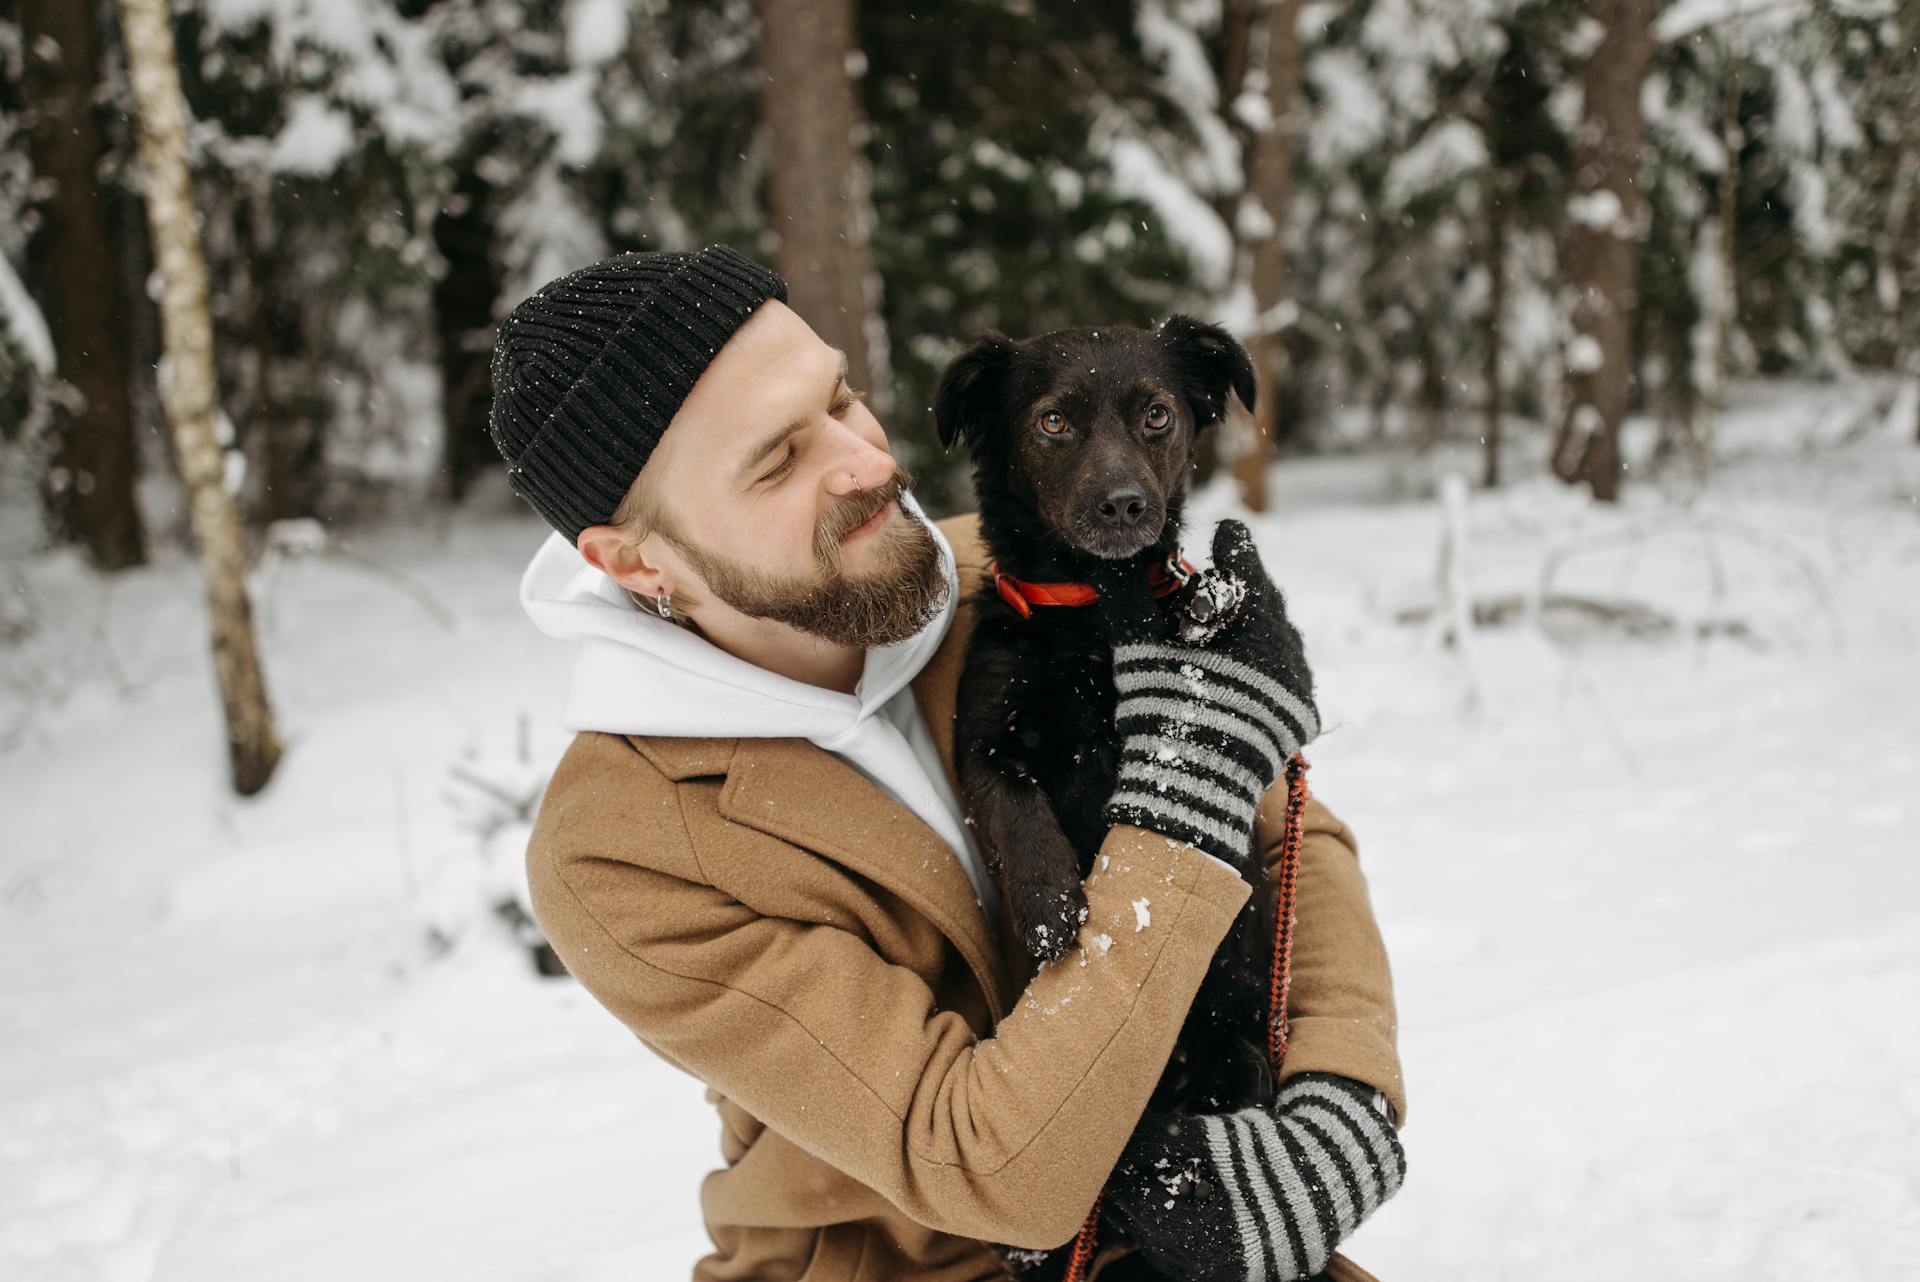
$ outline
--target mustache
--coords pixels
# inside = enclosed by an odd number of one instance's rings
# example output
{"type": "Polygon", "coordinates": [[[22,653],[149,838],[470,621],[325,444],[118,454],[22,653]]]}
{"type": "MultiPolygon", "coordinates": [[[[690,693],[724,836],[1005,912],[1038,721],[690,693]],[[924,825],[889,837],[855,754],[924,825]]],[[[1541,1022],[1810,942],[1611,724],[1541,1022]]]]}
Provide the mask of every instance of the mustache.
{"type": "Polygon", "coordinates": [[[848,497],[828,513],[821,522],[816,532],[815,549],[823,561],[831,563],[843,536],[872,518],[884,508],[898,501],[902,493],[911,489],[913,479],[904,467],[896,464],[893,475],[881,485],[848,497]]]}

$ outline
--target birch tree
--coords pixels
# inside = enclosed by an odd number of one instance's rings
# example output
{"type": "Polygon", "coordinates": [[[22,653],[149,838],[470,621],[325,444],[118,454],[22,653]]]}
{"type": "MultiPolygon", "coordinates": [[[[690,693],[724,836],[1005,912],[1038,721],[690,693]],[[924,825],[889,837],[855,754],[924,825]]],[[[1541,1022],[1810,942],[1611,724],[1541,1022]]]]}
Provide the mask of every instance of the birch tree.
{"type": "Polygon", "coordinates": [[[161,318],[164,358],[160,389],[190,503],[191,520],[205,577],[214,666],[225,714],[233,786],[241,796],[259,792],[270,779],[281,754],[255,645],[246,580],[246,557],[238,511],[226,481],[223,451],[214,431],[216,402],[211,325],[199,218],[193,202],[187,166],[186,110],[178,75],[171,17],[166,0],[120,0],[121,21],[139,127],[139,151],[148,221],[162,287],[161,318]]]}

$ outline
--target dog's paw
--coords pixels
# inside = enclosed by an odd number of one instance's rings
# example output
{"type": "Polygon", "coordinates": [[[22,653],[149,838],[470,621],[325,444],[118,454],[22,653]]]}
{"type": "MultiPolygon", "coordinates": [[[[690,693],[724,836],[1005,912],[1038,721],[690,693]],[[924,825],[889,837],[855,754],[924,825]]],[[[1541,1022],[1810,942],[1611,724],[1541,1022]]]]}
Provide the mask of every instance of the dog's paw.
{"type": "Polygon", "coordinates": [[[1079,880],[1063,882],[1030,881],[1016,884],[1011,891],[1011,912],[1016,929],[1030,954],[1039,960],[1050,961],[1060,957],[1074,941],[1088,913],[1086,898],[1079,880]]]}
{"type": "Polygon", "coordinates": [[[1053,1263],[1052,1258],[1056,1251],[1017,1247],[994,1243],[993,1248],[1008,1273],[1017,1278],[1033,1277],[1038,1279],[1047,1265],[1053,1263]]]}

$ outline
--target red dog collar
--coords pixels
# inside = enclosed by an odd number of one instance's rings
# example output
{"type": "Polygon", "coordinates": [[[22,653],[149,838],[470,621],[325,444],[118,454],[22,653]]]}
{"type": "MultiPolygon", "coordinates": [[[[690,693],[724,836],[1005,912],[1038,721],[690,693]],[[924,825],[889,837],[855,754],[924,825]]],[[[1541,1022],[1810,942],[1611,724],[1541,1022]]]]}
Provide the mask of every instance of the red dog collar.
{"type": "MultiPolygon", "coordinates": [[[[1021,580],[1002,573],[995,562],[991,567],[995,585],[1002,598],[1024,618],[1031,618],[1033,606],[1086,606],[1098,600],[1099,594],[1090,584],[1071,582],[1038,583],[1021,580]]],[[[1176,552],[1149,568],[1147,578],[1157,597],[1163,597],[1178,589],[1195,573],[1194,568],[1176,552]]]]}

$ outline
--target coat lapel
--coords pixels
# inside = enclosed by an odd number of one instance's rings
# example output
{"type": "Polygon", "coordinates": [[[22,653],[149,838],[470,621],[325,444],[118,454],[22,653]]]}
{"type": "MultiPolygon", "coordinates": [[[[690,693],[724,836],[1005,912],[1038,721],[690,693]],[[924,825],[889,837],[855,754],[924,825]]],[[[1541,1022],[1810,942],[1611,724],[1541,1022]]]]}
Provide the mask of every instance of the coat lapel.
{"type": "MultiPolygon", "coordinates": [[[[1002,903],[996,946],[964,868],[948,845],[915,814],[838,757],[803,739],[769,739],[646,741],[654,753],[672,747],[674,758],[657,762],[673,777],[726,773],[719,806],[725,818],[809,849],[884,886],[920,911],[956,946],[982,989],[995,1022],[1009,1011],[1034,969],[1002,903]]],[[[939,523],[955,554],[959,599],[947,636],[911,684],[956,796],[960,795],[953,762],[957,687],[975,617],[974,598],[988,571],[971,514],[939,523]]]]}
{"type": "Polygon", "coordinates": [[[928,918],[957,947],[986,995],[995,1021],[1006,1011],[1000,961],[972,886],[963,867],[945,841],[910,810],[841,759],[804,739],[739,739],[718,803],[722,816],[828,858],[891,890],[928,918]]]}

